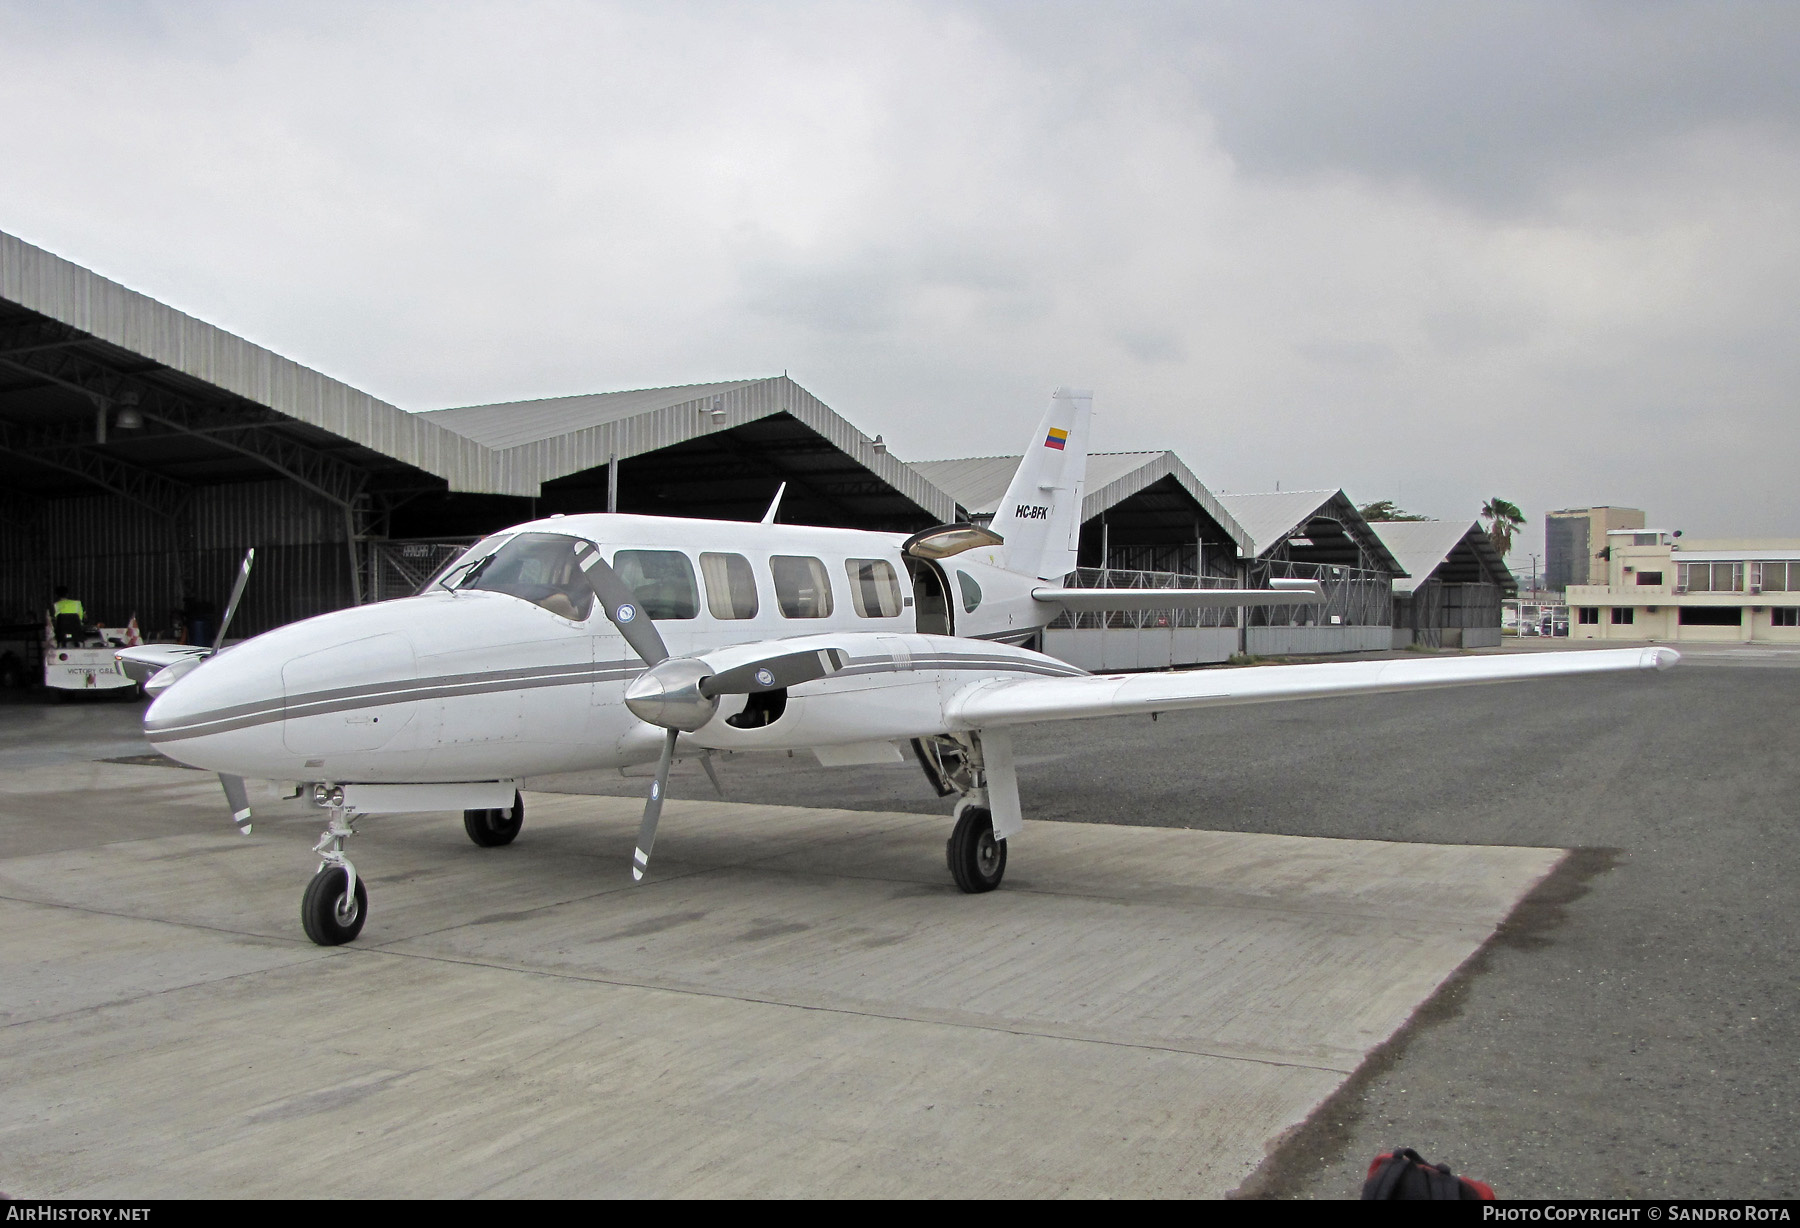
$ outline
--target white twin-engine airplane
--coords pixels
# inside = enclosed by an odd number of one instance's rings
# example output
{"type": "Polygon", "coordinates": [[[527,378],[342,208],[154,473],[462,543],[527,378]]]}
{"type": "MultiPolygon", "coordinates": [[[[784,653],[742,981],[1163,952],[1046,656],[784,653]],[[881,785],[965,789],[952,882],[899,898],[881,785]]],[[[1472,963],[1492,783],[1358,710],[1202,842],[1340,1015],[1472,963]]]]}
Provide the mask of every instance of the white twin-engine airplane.
{"type": "Polygon", "coordinates": [[[511,843],[524,821],[520,785],[529,776],[657,762],[632,862],[634,880],[647,871],[672,759],[724,750],[809,750],[826,766],[901,761],[906,742],[940,795],[958,794],[946,858],[957,885],[969,893],[995,889],[1022,821],[1010,728],[1033,722],[1620,670],[1666,669],[1678,655],[1661,648],[1097,676],[1014,643],[1029,639],[1065,610],[1231,607],[1322,602],[1317,582],[1294,581],[1272,590],[1098,590],[1061,587],[1076,563],[1091,394],[1065,389],[1055,395],[989,529],[957,524],[905,535],[773,524],[775,508],[758,524],[606,514],[550,516],[493,535],[473,546],[414,597],[341,610],[266,633],[211,656],[154,648],[122,650],[120,663],[156,696],[144,720],[149,741],[174,759],[219,773],[239,828],[251,830],[246,777],[289,783],[329,816],[301,913],[307,935],[324,946],[353,940],[367,916],[366,886],[342,850],[359,817],[373,814],[463,809],[468,836],[483,847],[511,843]]]}

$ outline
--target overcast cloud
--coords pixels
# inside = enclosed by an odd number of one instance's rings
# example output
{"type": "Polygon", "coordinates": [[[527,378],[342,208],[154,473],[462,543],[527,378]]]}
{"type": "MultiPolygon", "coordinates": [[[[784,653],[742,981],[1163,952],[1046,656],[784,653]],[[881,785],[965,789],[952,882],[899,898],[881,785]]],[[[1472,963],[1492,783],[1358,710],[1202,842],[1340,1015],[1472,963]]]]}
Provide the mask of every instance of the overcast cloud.
{"type": "Polygon", "coordinates": [[[1095,388],[1097,450],[1174,447],[1215,490],[1334,487],[1448,518],[1470,518],[1491,494],[1519,501],[1532,520],[1519,566],[1546,508],[1600,502],[1630,504],[1692,534],[1798,535],[1800,304],[1800,5],[1636,2],[1616,4],[305,4],[0,6],[0,227],[410,409],[777,373],[783,370],[908,459],[1015,451],[1056,383],[1095,388]]]}

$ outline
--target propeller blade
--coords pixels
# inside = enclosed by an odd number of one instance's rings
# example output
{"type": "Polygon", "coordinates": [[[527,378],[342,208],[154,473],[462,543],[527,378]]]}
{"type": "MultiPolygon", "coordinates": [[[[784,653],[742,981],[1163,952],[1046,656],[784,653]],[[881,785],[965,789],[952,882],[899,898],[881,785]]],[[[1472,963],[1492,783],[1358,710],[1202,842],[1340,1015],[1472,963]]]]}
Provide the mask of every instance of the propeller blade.
{"type": "Polygon", "coordinates": [[[602,605],[609,620],[615,625],[632,649],[649,665],[653,666],[668,658],[669,654],[652,620],[644,614],[635,591],[625,582],[590,543],[583,542],[577,548],[579,562],[602,605]]]}
{"type": "Polygon", "coordinates": [[[220,773],[219,778],[234,820],[242,834],[247,835],[251,834],[252,828],[251,820],[252,816],[245,779],[241,777],[220,773]]]}
{"type": "Polygon", "coordinates": [[[212,649],[216,653],[222,646],[228,630],[237,610],[248,580],[253,563],[255,551],[253,547],[247,551],[241,566],[240,573],[235,583],[226,609],[221,621],[212,649]]]}
{"type": "Polygon", "coordinates": [[[649,862],[679,731],[670,728],[666,734],[658,767],[645,808],[637,839],[632,869],[633,882],[641,882],[649,862]]]}
{"type": "Polygon", "coordinates": [[[709,698],[727,694],[749,694],[784,688],[825,677],[843,668],[846,657],[841,650],[829,648],[781,655],[726,670],[700,682],[701,693],[709,698]]]}

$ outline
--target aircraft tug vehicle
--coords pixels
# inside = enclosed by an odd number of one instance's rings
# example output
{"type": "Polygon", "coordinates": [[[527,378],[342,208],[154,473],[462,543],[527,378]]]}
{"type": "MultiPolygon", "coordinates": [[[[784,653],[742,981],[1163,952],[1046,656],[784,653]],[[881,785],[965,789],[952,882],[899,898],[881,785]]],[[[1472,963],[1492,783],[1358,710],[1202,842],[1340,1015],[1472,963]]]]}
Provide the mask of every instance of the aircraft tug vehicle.
{"type": "MultiPolygon", "coordinates": [[[[775,506],[760,524],[608,514],[555,516],[519,525],[477,542],[413,597],[342,610],[269,631],[222,652],[120,651],[121,666],[147,679],[146,737],[170,758],[219,773],[233,817],[247,835],[253,824],[245,778],[287,782],[328,816],[301,911],[305,932],[324,946],[354,940],[367,918],[367,888],[343,848],[364,815],[462,809],[468,836],[480,846],[509,844],[523,827],[522,783],[528,776],[656,763],[630,869],[635,882],[647,873],[673,759],[730,750],[808,750],[827,766],[902,761],[906,744],[941,795],[956,797],[946,859],[956,884],[969,893],[997,888],[1022,819],[1010,729],[1034,722],[1611,671],[1666,669],[1678,656],[1661,648],[1097,676],[1024,646],[1065,610],[1243,607],[1323,602],[1317,582],[1292,581],[1275,590],[1064,589],[1061,579],[1074,569],[1086,466],[1090,393],[1058,390],[990,526],[948,525],[911,535],[774,524],[775,506]]],[[[247,556],[223,623],[229,623],[252,565],[247,556]]]]}

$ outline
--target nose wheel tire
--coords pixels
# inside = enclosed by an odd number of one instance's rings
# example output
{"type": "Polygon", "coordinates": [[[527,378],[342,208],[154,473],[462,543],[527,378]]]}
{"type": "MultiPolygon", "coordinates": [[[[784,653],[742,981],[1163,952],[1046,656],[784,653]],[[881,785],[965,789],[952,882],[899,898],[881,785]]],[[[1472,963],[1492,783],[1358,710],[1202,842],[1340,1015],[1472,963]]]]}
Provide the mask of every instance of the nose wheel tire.
{"type": "Polygon", "coordinates": [[[962,810],[946,846],[947,863],[957,886],[966,893],[980,893],[995,890],[1003,878],[1007,856],[1006,843],[995,838],[990,810],[969,805],[962,810]]]}
{"type": "Polygon", "coordinates": [[[353,893],[345,892],[347,875],[342,866],[326,866],[313,877],[304,894],[301,911],[303,926],[308,937],[319,945],[330,946],[348,943],[357,937],[363,926],[367,910],[367,894],[360,876],[356,880],[353,893]]]}
{"type": "Polygon", "coordinates": [[[513,803],[510,808],[470,810],[464,812],[465,829],[470,839],[477,845],[483,847],[495,847],[511,844],[522,828],[524,809],[521,795],[516,792],[513,803]]]}

